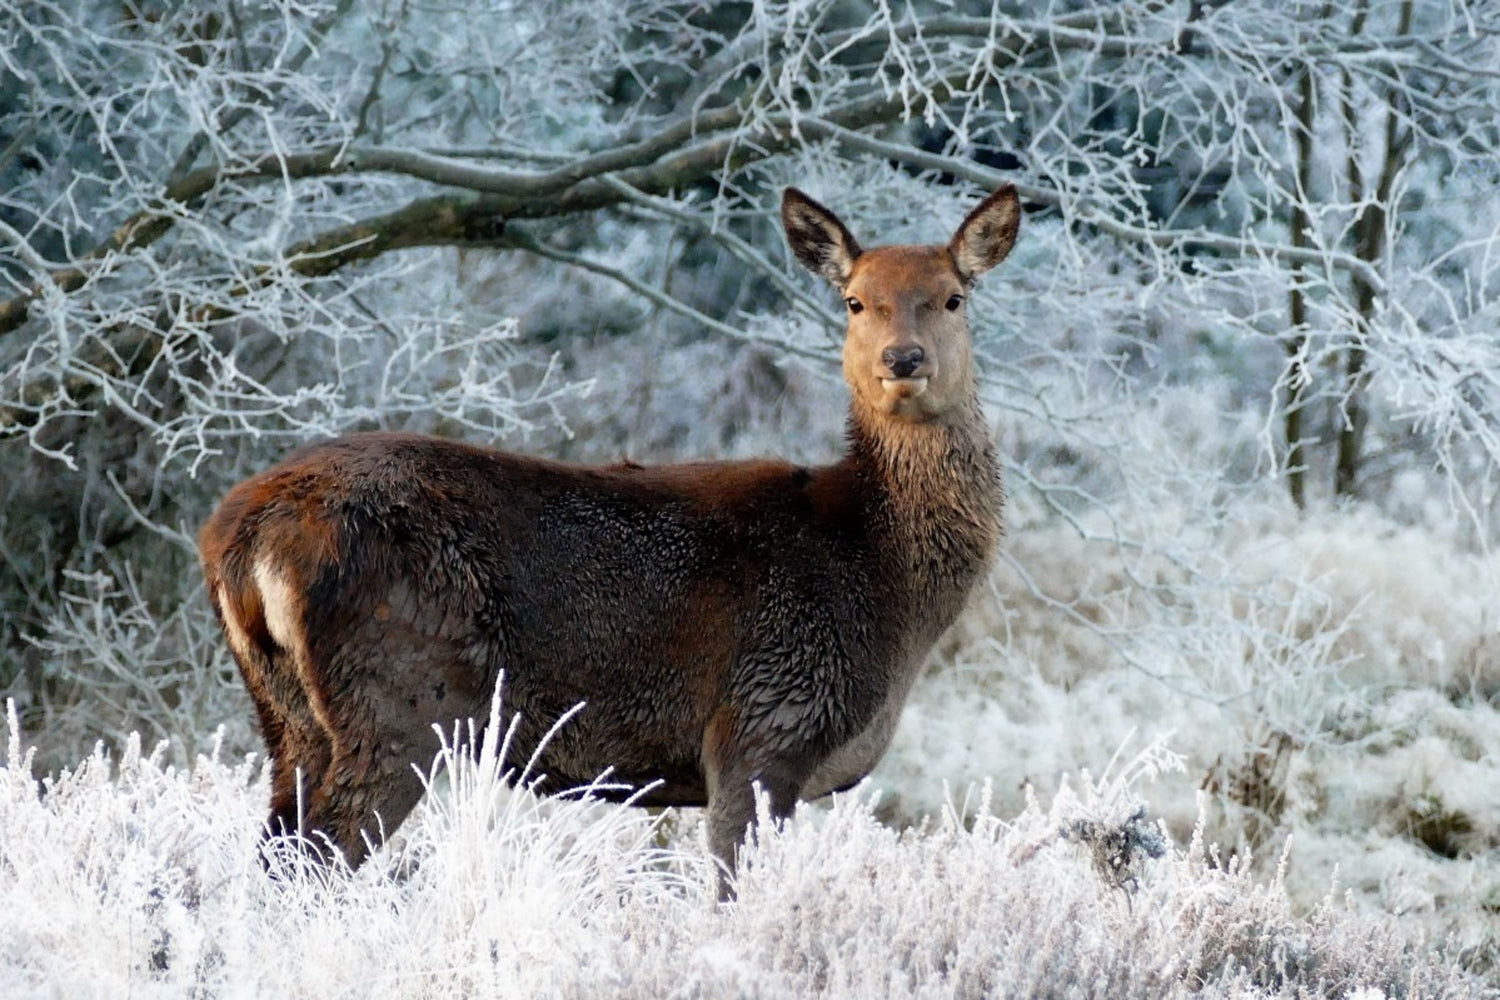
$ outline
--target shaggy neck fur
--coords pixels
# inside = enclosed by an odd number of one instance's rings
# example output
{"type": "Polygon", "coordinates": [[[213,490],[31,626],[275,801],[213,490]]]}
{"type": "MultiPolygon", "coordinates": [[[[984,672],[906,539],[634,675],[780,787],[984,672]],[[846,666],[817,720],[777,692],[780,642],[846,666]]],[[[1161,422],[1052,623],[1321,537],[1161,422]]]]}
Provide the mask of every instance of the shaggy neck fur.
{"type": "Polygon", "coordinates": [[[849,459],[866,483],[872,498],[868,508],[872,529],[886,536],[892,553],[902,561],[909,592],[901,596],[918,605],[951,605],[941,617],[945,627],[993,556],[1002,534],[1003,493],[998,458],[977,398],[972,398],[945,419],[918,423],[871,412],[856,399],[851,406],[848,425],[849,459]]]}

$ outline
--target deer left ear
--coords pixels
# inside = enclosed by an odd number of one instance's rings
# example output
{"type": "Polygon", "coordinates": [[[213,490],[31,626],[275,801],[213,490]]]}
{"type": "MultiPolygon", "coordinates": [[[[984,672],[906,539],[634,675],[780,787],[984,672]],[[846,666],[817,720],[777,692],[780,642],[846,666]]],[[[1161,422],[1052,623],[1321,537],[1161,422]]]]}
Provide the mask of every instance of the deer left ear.
{"type": "Polygon", "coordinates": [[[1021,217],[1019,199],[1013,185],[1007,184],[990,195],[967,216],[949,243],[949,251],[964,281],[972,282],[983,272],[997,266],[1008,254],[1016,241],[1021,217]]]}
{"type": "Polygon", "coordinates": [[[788,243],[797,259],[813,273],[821,275],[841,291],[848,283],[854,262],[862,251],[856,239],[834,213],[797,189],[789,187],[784,191],[781,212],[788,243]]]}

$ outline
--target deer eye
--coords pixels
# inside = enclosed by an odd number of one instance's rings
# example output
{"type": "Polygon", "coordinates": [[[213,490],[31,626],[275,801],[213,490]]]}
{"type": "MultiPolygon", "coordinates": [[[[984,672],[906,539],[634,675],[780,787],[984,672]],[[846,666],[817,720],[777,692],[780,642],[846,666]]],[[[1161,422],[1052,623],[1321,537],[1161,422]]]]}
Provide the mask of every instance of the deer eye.
{"type": "Polygon", "coordinates": [[[856,297],[850,296],[845,299],[846,304],[851,314],[857,314],[863,311],[864,306],[856,297]]]}
{"type": "Polygon", "coordinates": [[[961,295],[955,294],[949,297],[944,307],[950,312],[958,310],[962,304],[963,298],[961,295]]]}

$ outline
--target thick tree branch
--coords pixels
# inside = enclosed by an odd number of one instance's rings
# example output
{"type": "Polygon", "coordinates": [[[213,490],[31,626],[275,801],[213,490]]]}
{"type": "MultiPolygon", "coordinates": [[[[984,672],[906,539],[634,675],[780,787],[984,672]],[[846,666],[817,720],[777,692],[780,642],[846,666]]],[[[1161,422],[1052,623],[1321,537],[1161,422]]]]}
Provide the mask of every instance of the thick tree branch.
{"type": "MultiPolygon", "coordinates": [[[[563,187],[555,186],[562,175],[581,173],[578,165],[533,178],[552,177],[545,185],[522,181],[519,191],[494,184],[495,190],[475,194],[471,191],[414,200],[396,211],[335,229],[289,249],[286,255],[295,273],[315,277],[392,250],[432,245],[493,246],[501,239],[507,219],[559,217],[609,207],[632,197],[631,191],[654,196],[695,184],[722,170],[732,172],[749,163],[780,153],[802,141],[788,115],[777,115],[767,125],[748,134],[730,133],[707,139],[640,166],[599,170],[563,187]]],[[[881,96],[854,102],[834,113],[850,127],[862,127],[896,112],[900,100],[881,96]]],[[[611,158],[608,163],[623,164],[634,158],[611,158]]],[[[649,139],[641,148],[665,144],[649,139]]]]}
{"type": "MultiPolygon", "coordinates": [[[[0,336],[20,327],[48,284],[70,294],[83,286],[97,263],[109,256],[139,250],[162,238],[217,185],[229,179],[300,179],[385,172],[493,197],[468,201],[466,222],[449,217],[457,232],[494,230],[494,217],[514,214],[537,217],[600,207],[616,200],[602,180],[608,173],[647,193],[662,193],[724,167],[733,168],[786,148],[785,136],[801,126],[795,111],[771,116],[769,127],[731,135],[750,115],[747,109],[734,105],[685,113],[639,141],[543,170],[515,170],[475,165],[470,158],[411,149],[339,145],[287,155],[269,153],[238,164],[185,169],[202,148],[201,136],[188,144],[157,204],[125,220],[105,241],[69,265],[40,276],[0,306],[0,336]],[[758,155],[753,147],[769,142],[770,148],[758,155]]],[[[945,16],[900,24],[885,33],[864,28],[830,32],[818,42],[825,52],[835,52],[866,40],[898,43],[942,39],[984,40],[988,65],[1016,65],[1030,53],[1081,51],[1112,58],[1136,58],[1154,51],[1180,59],[1181,25],[1176,15],[1140,22],[1109,12],[1085,11],[1044,21],[945,16]]],[[[1087,221],[1118,237],[1163,246],[1188,242],[1228,254],[1266,256],[1290,264],[1318,264],[1350,272],[1371,288],[1381,288],[1375,269],[1357,255],[1331,255],[1294,247],[1275,248],[1209,233],[1177,233],[1130,226],[1099,214],[1087,221]]],[[[1338,59],[1361,72],[1384,73],[1410,66],[1473,75],[1473,66],[1432,60],[1425,40],[1403,35],[1313,44],[1295,38],[1298,60],[1338,59]]],[[[882,93],[849,103],[847,113],[821,115],[842,143],[919,165],[929,154],[856,135],[852,131],[878,121],[889,121],[907,110],[901,99],[882,93]]],[[[391,233],[392,242],[372,241],[354,260],[374,255],[374,247],[428,243],[445,227],[422,229],[401,243],[390,229],[398,213],[357,225],[391,233]]],[[[971,88],[973,67],[962,61],[932,85],[940,101],[971,88]]],[[[702,77],[713,80],[718,65],[735,65],[755,37],[745,36],[729,44],[703,67],[702,77]]],[[[976,165],[942,157],[943,169],[991,186],[996,176],[976,165]]],[[[309,35],[318,39],[349,5],[342,0],[309,35]]],[[[1268,59],[1266,48],[1240,55],[1221,45],[1214,51],[1218,57],[1268,59]]],[[[357,233],[335,232],[314,242],[347,245],[357,233]]],[[[428,203],[461,211],[449,195],[438,201],[413,201],[413,213],[428,203]]],[[[230,128],[250,111],[242,107],[223,125],[230,128]]],[[[312,50],[306,45],[293,56],[293,70],[312,50]]],[[[1048,191],[1029,191],[1032,200],[1049,200],[1048,191]]]]}

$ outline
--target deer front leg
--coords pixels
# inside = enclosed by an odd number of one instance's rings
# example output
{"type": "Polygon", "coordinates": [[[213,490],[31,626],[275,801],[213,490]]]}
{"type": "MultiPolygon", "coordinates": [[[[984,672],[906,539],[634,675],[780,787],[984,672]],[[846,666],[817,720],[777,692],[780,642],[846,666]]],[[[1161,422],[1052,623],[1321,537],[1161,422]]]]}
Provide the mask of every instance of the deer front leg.
{"type": "Polygon", "coordinates": [[[747,838],[749,828],[756,820],[756,788],[768,795],[770,817],[778,825],[792,814],[806,778],[806,768],[789,763],[783,763],[754,767],[745,762],[736,762],[719,772],[710,794],[707,819],[710,849],[719,866],[719,898],[722,903],[735,897],[734,879],[738,870],[740,848],[747,838]]]}

